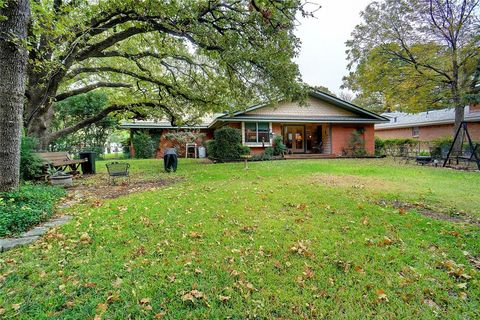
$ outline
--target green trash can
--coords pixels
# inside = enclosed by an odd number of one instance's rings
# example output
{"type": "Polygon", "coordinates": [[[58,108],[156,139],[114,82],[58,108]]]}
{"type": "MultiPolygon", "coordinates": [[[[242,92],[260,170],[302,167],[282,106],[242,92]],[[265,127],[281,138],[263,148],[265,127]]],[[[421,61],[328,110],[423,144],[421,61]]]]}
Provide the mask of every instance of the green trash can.
{"type": "Polygon", "coordinates": [[[82,173],[85,174],[95,174],[96,172],[96,163],[95,165],[96,157],[96,153],[91,151],[85,151],[79,153],[79,158],[82,159],[88,158],[88,162],[85,162],[81,164],[82,173]]]}

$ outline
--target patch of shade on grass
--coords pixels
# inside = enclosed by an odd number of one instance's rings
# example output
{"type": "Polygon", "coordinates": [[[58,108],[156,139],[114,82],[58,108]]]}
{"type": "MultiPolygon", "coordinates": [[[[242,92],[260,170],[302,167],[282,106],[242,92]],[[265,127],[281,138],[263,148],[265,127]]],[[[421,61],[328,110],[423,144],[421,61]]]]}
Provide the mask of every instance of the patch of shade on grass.
{"type": "MultiPolygon", "coordinates": [[[[430,219],[415,212],[376,204],[383,198],[422,204],[448,212],[460,211],[478,217],[479,195],[474,192],[480,181],[478,174],[439,169],[395,165],[389,161],[375,160],[279,161],[251,163],[248,171],[243,170],[243,163],[208,165],[182,160],[177,175],[184,177],[184,181],[158,189],[68,209],[75,217],[72,222],[52,232],[32,246],[11,251],[0,256],[0,312],[6,317],[29,319],[130,318],[323,318],[477,318],[480,298],[478,264],[480,252],[480,228],[473,225],[430,219]]],[[[132,172],[151,177],[161,176],[162,161],[131,161],[132,172]]]]}

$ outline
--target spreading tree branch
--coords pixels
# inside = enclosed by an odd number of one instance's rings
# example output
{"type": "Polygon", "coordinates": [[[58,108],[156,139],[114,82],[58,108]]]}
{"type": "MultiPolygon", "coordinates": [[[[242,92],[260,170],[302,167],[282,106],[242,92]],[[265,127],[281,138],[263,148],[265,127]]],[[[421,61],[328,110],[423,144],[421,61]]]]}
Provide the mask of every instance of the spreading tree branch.
{"type": "Polygon", "coordinates": [[[119,87],[129,88],[133,86],[131,84],[123,83],[101,82],[97,82],[92,84],[91,84],[84,87],[61,93],[56,96],[55,99],[58,102],[66,99],[73,96],[89,92],[94,90],[98,88],[121,88],[119,87]]]}

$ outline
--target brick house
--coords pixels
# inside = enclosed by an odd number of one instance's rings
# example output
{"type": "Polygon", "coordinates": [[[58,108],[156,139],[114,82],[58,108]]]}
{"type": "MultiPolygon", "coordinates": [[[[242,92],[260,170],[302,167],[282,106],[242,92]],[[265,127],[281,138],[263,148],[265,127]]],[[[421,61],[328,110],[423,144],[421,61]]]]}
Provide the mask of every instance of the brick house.
{"type": "Polygon", "coordinates": [[[203,120],[199,125],[174,127],[167,121],[138,121],[121,123],[120,128],[129,129],[133,132],[137,130],[143,130],[161,136],[157,153],[157,157],[163,156],[163,149],[170,147],[170,142],[165,137],[166,132],[191,130],[203,134],[203,138],[196,142],[198,146],[205,140],[212,139],[214,130],[223,126],[228,126],[240,129],[242,133],[242,143],[250,147],[252,154],[263,153],[265,148],[272,146],[274,136],[280,135],[290,154],[308,154],[329,157],[344,155],[350,138],[354,131],[358,131],[364,142],[367,153],[374,155],[374,124],[388,121],[388,119],[326,93],[314,91],[309,94],[306,105],[301,105],[296,102],[281,101],[275,106],[261,104],[233,113],[216,114],[203,120]]]}
{"type": "MultiPolygon", "coordinates": [[[[375,125],[375,136],[382,139],[405,138],[413,138],[422,141],[430,141],[445,137],[453,137],[454,133],[454,128],[455,112],[453,108],[443,109],[411,114],[399,112],[387,113],[381,115],[389,119],[389,123],[380,123],[375,125]]],[[[480,141],[480,104],[465,107],[465,120],[468,124],[468,129],[472,139],[476,141],[480,141]]]]}

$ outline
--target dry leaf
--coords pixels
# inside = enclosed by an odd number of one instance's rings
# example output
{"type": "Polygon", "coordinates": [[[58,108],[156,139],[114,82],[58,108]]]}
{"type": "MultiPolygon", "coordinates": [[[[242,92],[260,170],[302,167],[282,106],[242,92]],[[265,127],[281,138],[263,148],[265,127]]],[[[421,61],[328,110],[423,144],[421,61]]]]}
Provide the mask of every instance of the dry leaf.
{"type": "Polygon", "coordinates": [[[359,266],[355,266],[354,269],[356,272],[361,273],[365,273],[364,269],[359,266]]]}
{"type": "Polygon", "coordinates": [[[113,281],[112,285],[115,289],[116,288],[120,287],[123,281],[121,278],[118,277],[113,281]]]}
{"type": "Polygon", "coordinates": [[[202,238],[202,234],[197,232],[192,231],[189,233],[189,237],[193,239],[195,239],[202,238]]]}
{"type": "Polygon", "coordinates": [[[80,237],[80,241],[85,244],[90,242],[91,240],[91,238],[87,232],[84,232],[80,237]]]}
{"type": "Polygon", "coordinates": [[[183,302],[189,301],[193,303],[194,302],[194,298],[192,294],[191,293],[187,293],[182,296],[182,301],[185,301],[183,302]]]}
{"type": "Polygon", "coordinates": [[[143,298],[140,300],[140,304],[143,305],[149,304],[151,300],[150,298],[143,298]]]}
{"type": "Polygon", "coordinates": [[[202,274],[203,272],[201,269],[197,268],[194,270],[196,274],[202,274]]]}
{"type": "Polygon", "coordinates": [[[4,308],[0,308],[0,315],[3,315],[6,311],[4,308]]]}
{"type": "Polygon", "coordinates": [[[230,300],[232,298],[229,296],[218,295],[220,296],[218,297],[221,302],[226,302],[230,300]]]}
{"type": "Polygon", "coordinates": [[[377,289],[376,292],[377,293],[377,297],[376,301],[379,302],[387,302],[389,301],[387,296],[384,290],[382,289],[377,289]]]}
{"type": "Polygon", "coordinates": [[[105,303],[101,303],[97,305],[97,313],[98,311],[101,315],[102,314],[107,311],[108,305],[105,303]]]}
{"type": "Polygon", "coordinates": [[[166,314],[166,312],[162,312],[155,314],[154,318],[156,319],[160,319],[164,317],[166,314]]]}
{"type": "Polygon", "coordinates": [[[192,290],[191,293],[195,298],[200,299],[204,298],[204,294],[200,291],[196,290],[192,290]]]}
{"type": "Polygon", "coordinates": [[[15,309],[13,310],[18,311],[21,307],[21,303],[17,303],[19,304],[12,304],[12,309],[15,309]]]}

